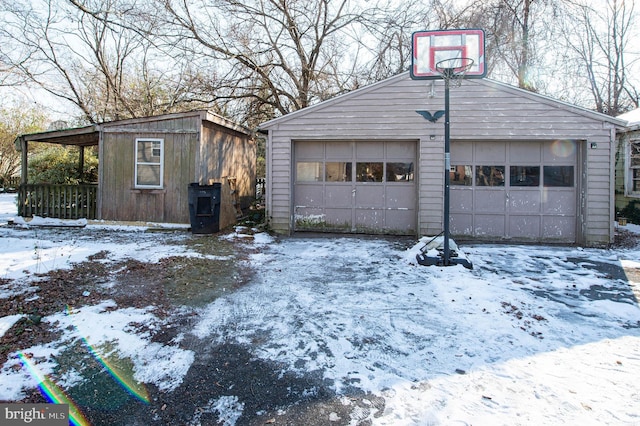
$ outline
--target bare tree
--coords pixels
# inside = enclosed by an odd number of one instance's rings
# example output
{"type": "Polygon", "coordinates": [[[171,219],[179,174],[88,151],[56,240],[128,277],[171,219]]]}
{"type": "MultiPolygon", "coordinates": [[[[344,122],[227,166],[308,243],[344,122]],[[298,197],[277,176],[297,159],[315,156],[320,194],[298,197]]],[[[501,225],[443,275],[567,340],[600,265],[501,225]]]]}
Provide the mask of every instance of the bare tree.
{"type": "Polygon", "coordinates": [[[382,13],[378,13],[362,23],[364,30],[362,31],[366,38],[359,39],[359,46],[367,52],[365,56],[372,59],[363,61],[358,72],[358,85],[368,84],[391,76],[407,70],[411,64],[411,39],[413,32],[420,30],[455,28],[461,26],[466,26],[466,13],[468,6],[449,1],[435,0],[409,0],[395,5],[391,4],[384,7],[382,13]]]}
{"type": "Polygon", "coordinates": [[[474,9],[476,13],[474,20],[478,26],[487,29],[487,52],[490,57],[490,74],[500,80],[507,81],[514,79],[518,87],[533,91],[539,91],[544,83],[544,76],[541,72],[544,62],[544,53],[552,36],[555,21],[557,17],[556,10],[557,1],[549,0],[494,0],[486,2],[474,2],[474,9]]]}
{"type": "Polygon", "coordinates": [[[68,29],[58,26],[65,19],[57,13],[55,5],[51,2],[41,3],[17,3],[3,11],[3,17],[7,24],[4,35],[9,42],[2,45],[3,55],[24,78],[29,82],[60,98],[75,104],[82,112],[85,117],[91,121],[91,114],[81,94],[81,87],[73,74],[81,69],[83,60],[81,56],[76,56],[76,63],[71,56],[74,52],[69,46],[65,36],[71,35],[68,29]],[[18,46],[17,50],[9,49],[8,46],[18,46]],[[55,81],[48,80],[55,76],[55,81]]]}
{"type": "Polygon", "coordinates": [[[604,20],[580,0],[441,0],[369,0],[361,3],[345,0],[150,0],[145,2],[126,0],[0,0],[0,11],[4,24],[0,29],[0,85],[20,83],[21,78],[77,108],[86,123],[205,107],[251,126],[407,70],[410,64],[411,35],[415,30],[457,28],[485,28],[488,76],[570,101],[576,99],[580,87],[571,92],[563,74],[581,74],[583,69],[568,70],[566,60],[580,58],[600,111],[622,111],[638,101],[638,86],[630,83],[630,48],[634,0],[607,0],[608,14],[604,20]],[[562,47],[555,31],[561,24],[571,43],[562,47]]]}
{"type": "Polygon", "coordinates": [[[32,85],[77,108],[81,112],[82,121],[91,123],[123,118],[148,115],[191,108],[193,104],[210,101],[191,96],[191,89],[198,78],[191,73],[189,60],[175,64],[172,58],[157,49],[141,34],[114,24],[111,18],[115,13],[116,0],[90,0],[92,9],[100,11],[95,15],[86,13],[74,5],[62,0],[40,0],[22,3],[18,1],[9,6],[4,3],[1,12],[6,23],[1,37],[7,41],[0,46],[0,58],[16,74],[32,85]]]}
{"type": "MultiPolygon", "coordinates": [[[[267,114],[284,114],[307,106],[315,102],[332,96],[352,78],[353,62],[350,58],[358,52],[354,44],[353,26],[380,10],[372,4],[361,7],[350,1],[308,0],[294,2],[277,0],[251,0],[247,1],[221,0],[206,2],[187,2],[175,0],[155,1],[156,8],[164,10],[163,21],[154,28],[154,37],[190,50],[190,54],[199,54],[201,63],[206,63],[213,72],[206,83],[214,90],[217,102],[241,101],[247,104],[260,105],[260,110],[267,114]]],[[[156,13],[150,19],[159,18],[156,13]]],[[[145,16],[142,11],[137,16],[145,16]]]]}
{"type": "Polygon", "coordinates": [[[14,143],[16,138],[21,134],[41,131],[45,129],[46,117],[42,112],[23,104],[12,107],[0,109],[0,182],[4,181],[10,177],[15,176],[20,169],[21,161],[21,155],[16,149],[14,143]]]}
{"type": "Polygon", "coordinates": [[[637,48],[638,29],[636,25],[638,17],[635,8],[635,1],[607,0],[596,4],[583,1],[567,2],[567,13],[572,15],[574,19],[565,21],[563,26],[567,60],[581,64],[580,69],[570,68],[582,78],[591,95],[592,103],[598,111],[615,117],[633,107],[638,107],[638,98],[639,78],[634,80],[631,70],[639,64],[640,54],[637,48]]]}
{"type": "Polygon", "coordinates": [[[0,55],[32,84],[73,105],[82,113],[85,121],[92,122],[204,106],[247,123],[257,122],[301,108],[387,76],[406,66],[408,36],[396,31],[393,38],[398,50],[397,67],[385,67],[380,59],[392,57],[373,55],[369,46],[376,43],[368,29],[373,27],[372,23],[386,21],[381,11],[388,11],[388,0],[354,3],[347,0],[308,0],[292,2],[277,0],[254,0],[243,2],[232,0],[197,1],[157,0],[146,2],[130,2],[122,0],[18,0],[17,4],[2,11],[9,25],[5,35],[12,45],[21,47],[11,52],[0,47],[0,55]],[[371,61],[381,72],[362,71],[371,61]]]}

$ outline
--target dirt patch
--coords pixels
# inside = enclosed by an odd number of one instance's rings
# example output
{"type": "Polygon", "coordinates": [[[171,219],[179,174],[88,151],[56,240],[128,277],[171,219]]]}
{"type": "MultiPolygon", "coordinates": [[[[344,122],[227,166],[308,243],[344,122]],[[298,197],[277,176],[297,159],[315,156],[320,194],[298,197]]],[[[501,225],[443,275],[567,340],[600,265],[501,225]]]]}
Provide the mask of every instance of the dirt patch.
{"type": "Polygon", "coordinates": [[[617,228],[614,237],[614,241],[611,245],[612,248],[632,248],[637,247],[640,243],[640,234],[630,232],[630,231],[621,228],[617,228]]]}
{"type": "MultiPolygon", "coordinates": [[[[47,324],[41,322],[42,318],[55,313],[62,312],[69,306],[74,306],[95,304],[104,299],[105,295],[94,290],[95,284],[109,275],[106,265],[95,262],[84,262],[71,270],[56,270],[46,274],[39,274],[26,291],[0,299],[0,311],[5,315],[13,315],[20,314],[24,316],[0,338],[0,363],[5,364],[9,353],[39,344],[48,343],[56,339],[58,334],[52,332],[47,324]]],[[[6,285],[10,287],[12,283],[7,281],[6,285]]]]}
{"type": "MultiPolygon", "coordinates": [[[[132,307],[139,308],[154,306],[154,315],[165,319],[175,306],[202,306],[231,291],[244,285],[250,277],[250,271],[236,266],[246,259],[247,249],[239,250],[230,242],[221,240],[216,236],[192,236],[183,234],[167,234],[165,243],[185,244],[196,251],[214,258],[175,257],[165,258],[156,263],[146,263],[135,260],[114,262],[108,261],[109,254],[106,250],[95,254],[86,261],[77,264],[71,269],[62,269],[35,275],[28,285],[3,278],[2,285],[6,289],[21,288],[6,298],[0,298],[0,310],[3,316],[19,314],[25,315],[0,338],[0,365],[5,363],[10,353],[39,344],[45,344],[56,340],[59,336],[51,331],[48,324],[41,322],[43,317],[64,311],[68,308],[95,305],[106,299],[113,299],[119,308],[132,307]]],[[[132,237],[112,232],[99,231],[91,234],[91,238],[126,239],[132,237]]],[[[56,239],[65,235],[59,230],[52,230],[56,239]]],[[[149,237],[137,233],[136,237],[149,237]]]]}

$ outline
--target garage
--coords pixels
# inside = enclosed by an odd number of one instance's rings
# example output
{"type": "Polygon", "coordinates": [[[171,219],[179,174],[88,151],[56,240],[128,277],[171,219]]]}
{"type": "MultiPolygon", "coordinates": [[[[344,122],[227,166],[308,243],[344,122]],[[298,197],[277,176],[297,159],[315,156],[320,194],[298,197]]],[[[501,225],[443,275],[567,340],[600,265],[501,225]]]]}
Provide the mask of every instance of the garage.
{"type": "Polygon", "coordinates": [[[379,233],[404,235],[416,233],[416,190],[415,173],[417,141],[297,141],[294,145],[294,226],[297,231],[349,232],[358,233],[379,233]]]}
{"type": "Polygon", "coordinates": [[[491,142],[452,142],[451,151],[450,191],[451,197],[451,234],[483,238],[492,238],[571,243],[576,242],[577,216],[578,149],[580,145],[571,139],[551,141],[491,142]]]}
{"type": "Polygon", "coordinates": [[[449,175],[449,230],[454,239],[469,241],[551,243],[606,247],[614,239],[614,158],[616,129],[623,121],[535,93],[485,78],[464,80],[450,92],[450,152],[446,152],[446,125],[442,115],[444,103],[444,82],[440,80],[415,80],[406,72],[263,123],[260,128],[266,139],[266,206],[270,228],[276,233],[289,234],[301,231],[313,231],[434,236],[444,233],[445,169],[449,175]]]}

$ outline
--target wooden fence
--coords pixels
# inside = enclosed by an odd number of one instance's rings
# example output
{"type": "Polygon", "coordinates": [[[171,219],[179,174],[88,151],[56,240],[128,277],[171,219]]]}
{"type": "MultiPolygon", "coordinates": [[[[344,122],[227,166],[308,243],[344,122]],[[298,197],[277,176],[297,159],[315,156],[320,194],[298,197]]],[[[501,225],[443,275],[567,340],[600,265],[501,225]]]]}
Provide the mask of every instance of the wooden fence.
{"type": "Polygon", "coordinates": [[[0,177],[0,192],[15,192],[20,184],[20,176],[12,176],[8,177],[0,177]]]}
{"type": "Polygon", "coordinates": [[[63,185],[39,184],[20,185],[19,192],[18,216],[31,217],[35,216],[64,219],[96,219],[96,205],[98,184],[63,185]]]}

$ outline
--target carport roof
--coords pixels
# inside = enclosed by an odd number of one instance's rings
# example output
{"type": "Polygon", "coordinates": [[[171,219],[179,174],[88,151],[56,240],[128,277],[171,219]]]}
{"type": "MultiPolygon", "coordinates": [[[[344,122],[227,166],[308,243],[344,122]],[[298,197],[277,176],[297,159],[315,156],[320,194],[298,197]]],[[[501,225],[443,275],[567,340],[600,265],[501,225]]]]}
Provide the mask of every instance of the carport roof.
{"type": "Polygon", "coordinates": [[[16,147],[19,151],[21,148],[21,141],[29,142],[29,141],[78,146],[93,146],[98,145],[99,135],[98,125],[91,125],[89,126],[59,130],[55,130],[37,133],[26,134],[19,136],[16,140],[16,147]]]}
{"type": "Polygon", "coordinates": [[[134,124],[155,121],[192,116],[199,116],[202,121],[207,121],[232,130],[248,135],[252,135],[252,132],[247,128],[226,118],[207,110],[196,110],[185,112],[160,115],[120,120],[107,122],[81,127],[58,130],[52,130],[43,132],[20,135],[15,141],[16,150],[21,151],[21,142],[38,142],[78,146],[95,146],[99,144],[100,132],[107,128],[112,128],[122,125],[134,124]]]}

